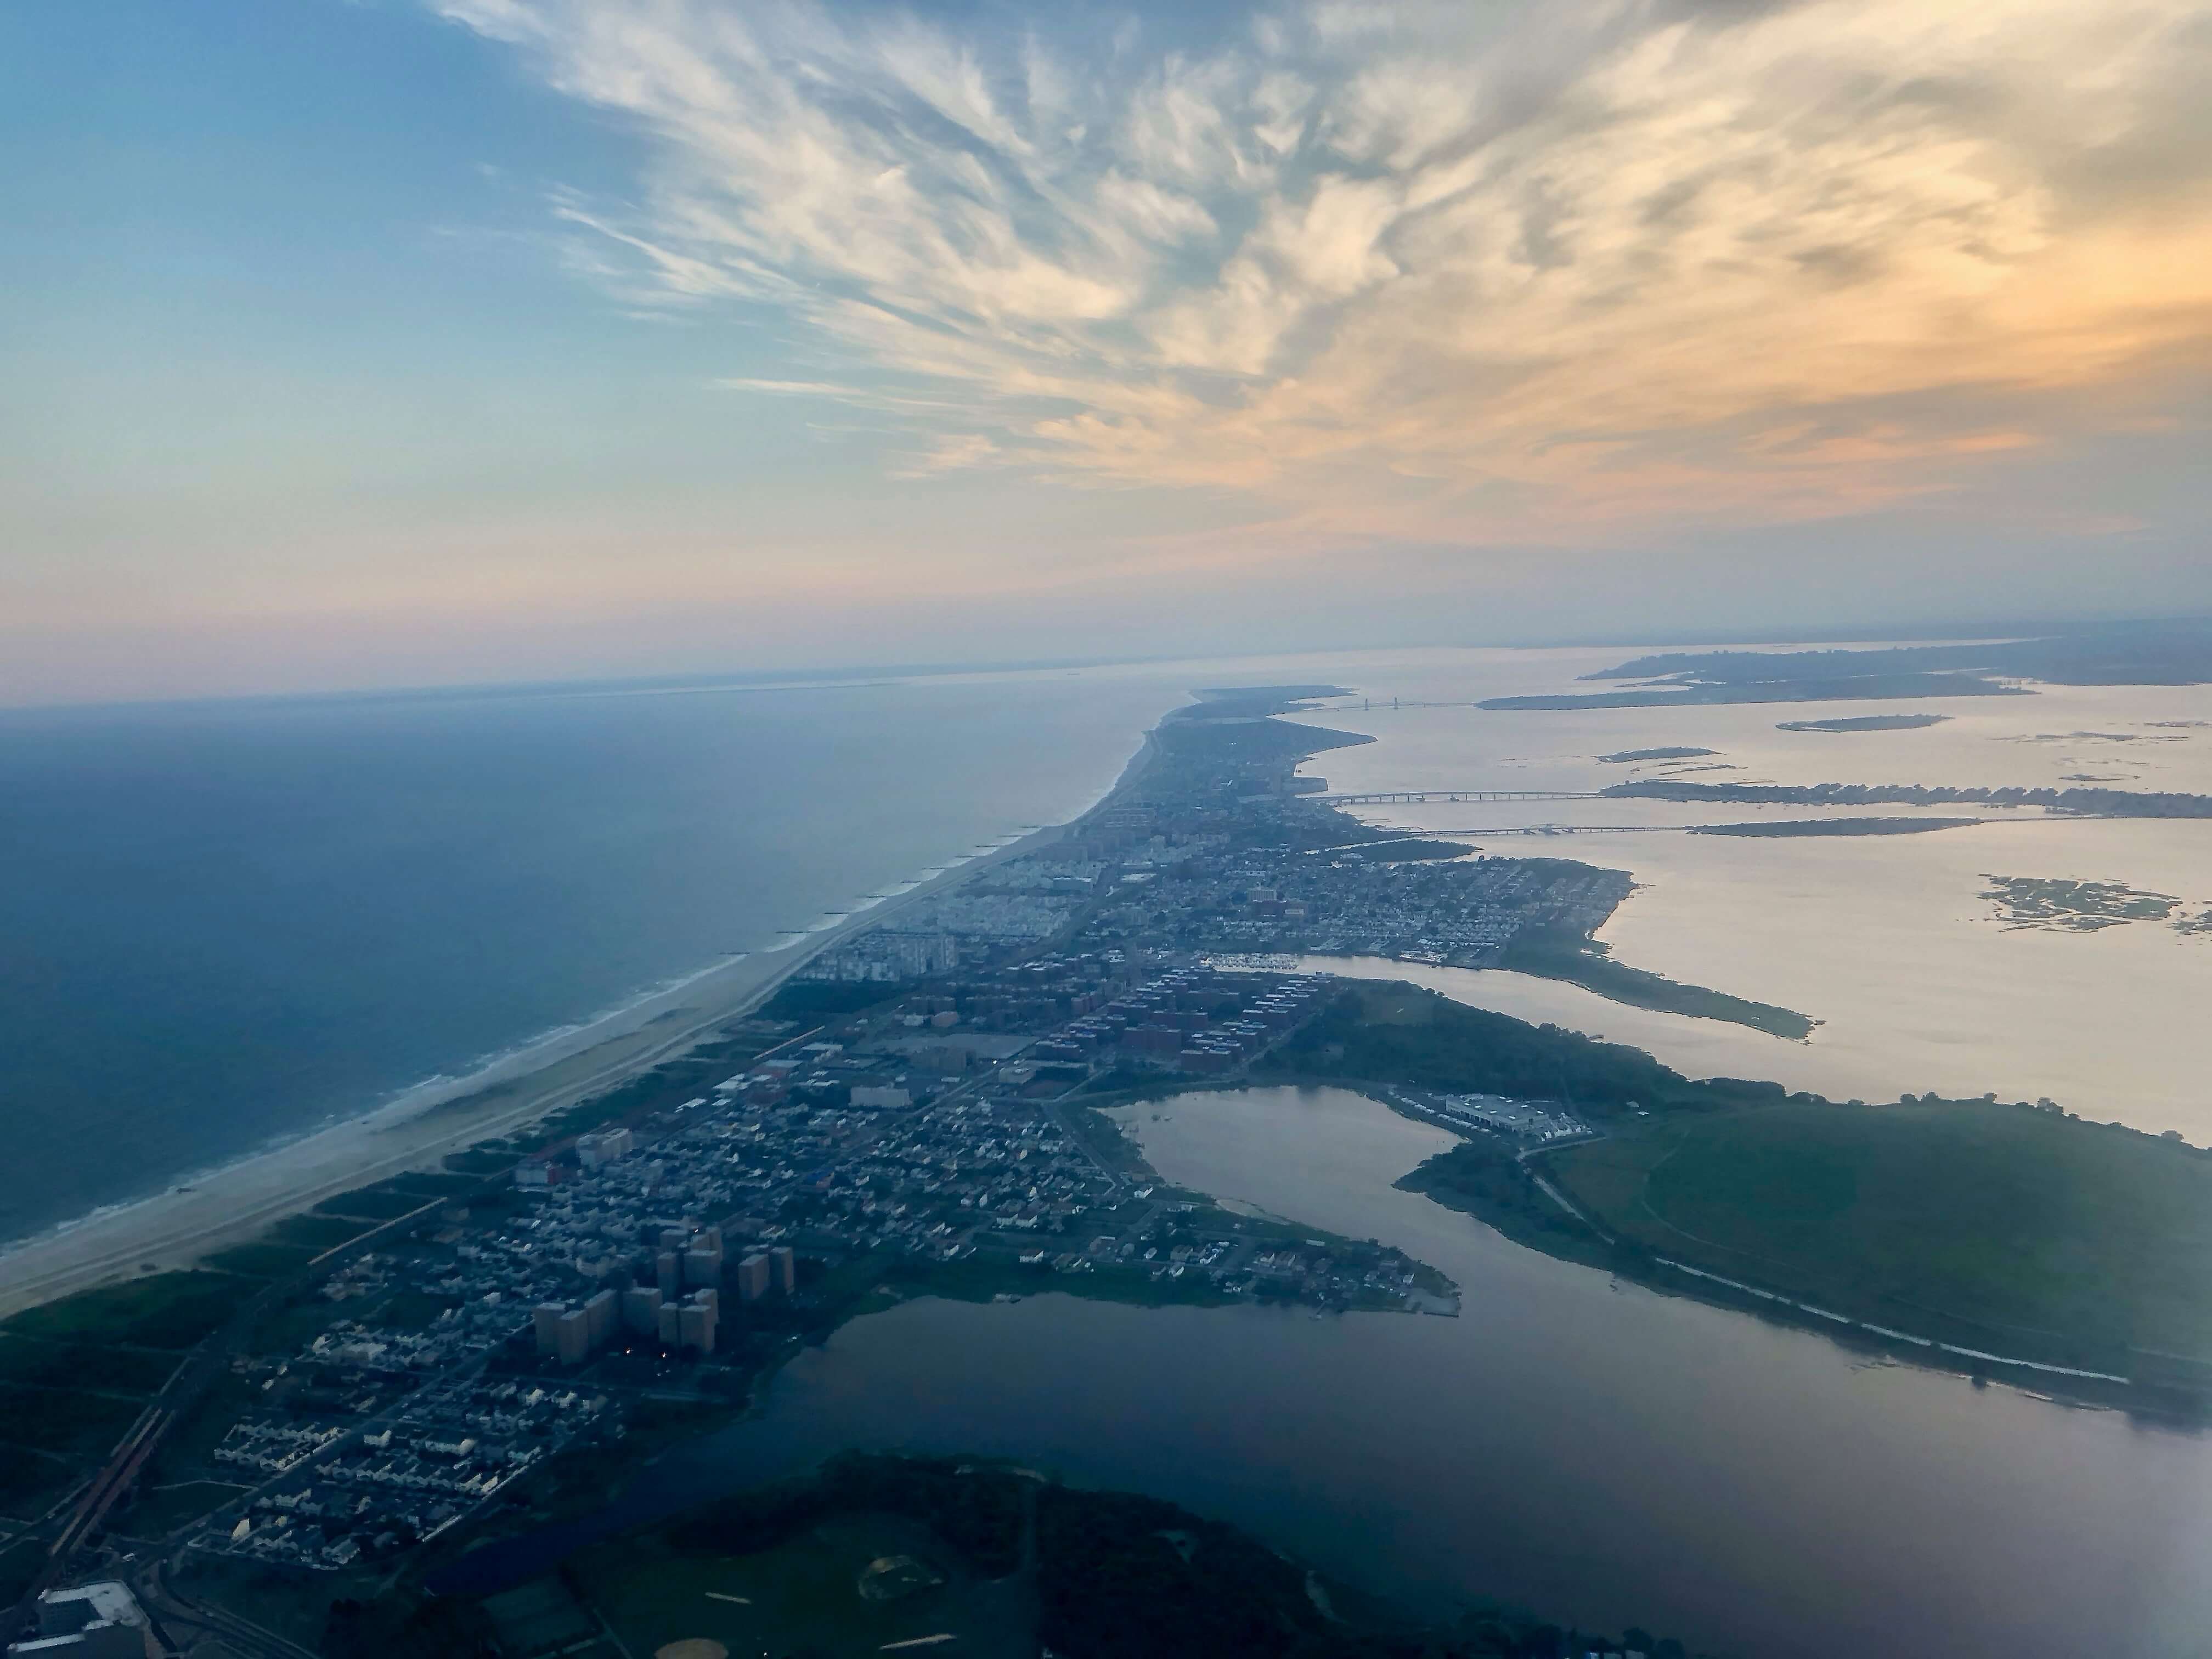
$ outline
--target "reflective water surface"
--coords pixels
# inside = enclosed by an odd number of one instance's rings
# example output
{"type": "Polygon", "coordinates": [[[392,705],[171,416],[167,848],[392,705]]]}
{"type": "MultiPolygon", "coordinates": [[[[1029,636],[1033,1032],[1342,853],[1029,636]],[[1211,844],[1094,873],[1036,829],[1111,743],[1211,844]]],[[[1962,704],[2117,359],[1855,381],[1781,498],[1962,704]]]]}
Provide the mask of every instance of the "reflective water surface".
{"type": "Polygon", "coordinates": [[[1272,1541],[1358,1580],[1437,1607],[1486,1592],[1594,1626],[1674,1630],[1696,1644],[1766,1656],[2201,1654],[2212,1627],[2212,1443],[2200,1437],[1854,1355],[1821,1338],[1636,1289],[1509,1245],[1485,1227],[1389,1184],[1448,1139],[1342,1090],[1271,1090],[1194,1097],[1133,1110],[1132,1127],[1164,1176],[1330,1229],[1395,1243],[1449,1272],[1466,1292],[1461,1318],[1126,1308],[1052,1295],[994,1307],[922,1301],[854,1323],[777,1378],[762,1418],[728,1431],[665,1477],[671,1495],[789,1470],[846,1444],[1006,1455],[1095,1483],[1145,1489],[1250,1527],[1272,1541]]]}
{"type": "MultiPolygon", "coordinates": [[[[1893,1099],[1902,1091],[2056,1100],[2078,1115],[2212,1142],[2212,1092],[2202,1060],[2201,1010],[2212,1005],[2212,934],[2141,922],[2087,933],[2008,929],[1984,893],[1994,876],[2122,883],[2175,897],[2177,917],[2212,911],[2212,818],[2068,818],[1959,805],[1924,809],[1926,816],[1990,817],[1982,826],[1891,836],[1758,839],[1682,835],[1684,825],[1828,817],[1911,817],[1923,809],[1562,799],[1481,804],[1371,804],[1352,809],[1378,823],[1468,832],[1486,854],[1561,856],[1629,871],[1641,885],[1600,934],[1623,961],[1683,981],[1792,1008],[1823,1024],[1798,1049],[1753,1033],[1705,1032],[1589,1005],[1562,1022],[1639,1044],[1683,1069],[1769,1077],[1839,1097],[1893,1099]],[[1537,824],[1595,833],[1506,834],[1537,824]]],[[[1326,752],[1306,767],[1340,792],[1465,787],[1575,792],[1664,775],[1668,763],[1606,763],[1604,756],[1667,746],[1711,749],[1682,781],[2041,787],[2212,793],[2212,687],[2037,687],[2026,696],[1556,712],[1481,711],[1470,703],[1497,694],[1614,689],[1573,677],[1622,660],[1621,652],[1431,653],[1373,665],[1358,700],[1304,718],[1377,736],[1376,744],[1326,752]],[[1924,729],[1844,734],[1780,731],[1783,722],[1933,711],[1947,718],[1924,729]]],[[[1454,991],[1510,1013],[1536,1006],[1498,977],[1454,991]]]]}

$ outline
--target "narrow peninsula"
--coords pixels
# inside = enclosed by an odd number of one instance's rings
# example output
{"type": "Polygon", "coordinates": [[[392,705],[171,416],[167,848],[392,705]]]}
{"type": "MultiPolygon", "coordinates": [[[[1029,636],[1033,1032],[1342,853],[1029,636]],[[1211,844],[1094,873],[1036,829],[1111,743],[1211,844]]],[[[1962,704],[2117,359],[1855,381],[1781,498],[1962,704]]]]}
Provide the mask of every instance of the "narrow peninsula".
{"type": "MultiPolygon", "coordinates": [[[[2193,1420],[2211,1395],[2212,1158],[2190,1146],[1994,1099],[1837,1104],[1757,1080],[1686,1079],[1639,1050],[1480,1011],[1402,984],[1337,981],[1311,960],[1330,951],[1546,973],[1628,1002],[1805,1039],[1806,1016],[1617,963],[1595,934],[1634,888],[1625,873],[1566,860],[1473,857],[1456,843],[1363,824],[1328,803],[1304,763],[1364,738],[1286,719],[1329,687],[1217,690],[1162,724],[1115,793],[1088,814],[831,936],[764,999],[674,1023],[635,1060],[551,1094],[428,1167],[374,1175],[211,1251],[187,1272],[131,1273],[0,1323],[0,1600],[25,1598],[103,1541],[142,1565],[133,1586],[167,1617],[240,1618],[331,1654],[472,1655],[522,1622],[565,1618],[577,1583],[629,1644],[687,1639],[650,1612],[660,1588],[681,1586],[742,1644],[802,1644],[829,1630],[1093,1655],[1259,1651],[1378,1657],[1404,1637],[1470,1656],[1556,1655],[1559,1627],[1516,1614],[1422,1632],[1235,1533],[1144,1498],[1073,1492],[1032,1470],[863,1460],[684,1516],[636,1509],[640,1468],[747,1411],[784,1362],[849,1321],[919,1295],[994,1302],[1053,1291],[1146,1304],[1286,1304],[1322,1319],[1455,1315],[1459,1287],[1397,1248],[1234,1207],[1162,1181],[1102,1108],[1261,1082],[1357,1087],[1456,1138],[1404,1182],[1534,1249],[1905,1357],[2193,1420]],[[1173,1632],[1111,1611],[1188,1569],[1212,1587],[1173,1632]],[[861,1552],[817,1602],[773,1588],[861,1552]],[[1225,1606],[1266,1613],[1261,1646],[1212,1619],[1225,1606]]],[[[2000,883],[2002,902],[2058,920],[2184,914],[2165,896],[2000,883]]]]}

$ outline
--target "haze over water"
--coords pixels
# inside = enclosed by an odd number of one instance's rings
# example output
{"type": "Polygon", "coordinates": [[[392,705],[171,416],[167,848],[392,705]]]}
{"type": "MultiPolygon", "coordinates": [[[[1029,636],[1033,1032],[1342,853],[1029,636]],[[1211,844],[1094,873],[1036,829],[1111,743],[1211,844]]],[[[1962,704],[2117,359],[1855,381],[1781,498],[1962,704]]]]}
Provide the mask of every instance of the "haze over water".
{"type": "MultiPolygon", "coordinates": [[[[0,1194],[0,1239],[131,1197],[592,1017],[738,951],[756,951],[1023,825],[1065,819],[1108,788],[1149,726],[1203,684],[1300,681],[1344,684],[1362,693],[1306,718],[1381,740],[1322,755],[1306,769],[1347,791],[1463,785],[1583,791],[1647,773],[1596,756],[1667,744],[1722,750],[1698,780],[2047,785],[2092,770],[2124,787],[2212,792],[2212,726],[2152,723],[2212,720],[2212,688],[2039,688],[2035,697],[1944,700],[1937,727],[1846,736],[1777,732],[1778,722],[1906,708],[1885,702],[1502,714],[1465,706],[1486,696],[1566,690],[1627,653],[1604,650],[1401,651],[772,687],[588,688],[33,711],[0,714],[0,1049],[10,1056],[0,1088],[24,1178],[0,1194]]],[[[2141,923],[2087,934],[2002,931],[1980,895],[1984,872],[2113,880],[2212,903],[2202,821],[2051,820],[1904,837],[1775,841],[1644,834],[1480,838],[1487,854],[1565,856],[1631,870],[1644,884],[1603,933],[1626,962],[1802,1012],[1824,1024],[1802,1045],[1722,1023],[1630,1010],[1557,982],[1383,963],[1340,969],[1415,977],[1486,1006],[1634,1042],[1690,1073],[1765,1077],[1842,1097],[1893,1098],[1903,1089],[2056,1097],[2076,1113],[2212,1139],[2193,1030],[2212,995],[2212,938],[2141,923]]],[[[1376,820],[1450,830],[1531,823],[1683,824],[1825,811],[1583,800],[1359,807],[1376,820]]]]}
{"type": "MultiPolygon", "coordinates": [[[[1838,1098],[1894,1099],[1902,1091],[2055,1100],[2077,1115],[2212,1143],[2212,1094],[2202,1065],[2201,1010],[2212,1006],[2212,935],[2141,921],[2087,932],[2008,927],[1985,894],[1992,876],[2109,882],[2178,897],[2177,917],[2212,910],[2212,823],[2201,819],[2093,819],[1969,805],[1759,805],[1621,799],[1365,805],[1352,809],[1375,822],[1445,831],[1546,825],[1631,830],[1822,817],[1985,817],[1988,823],[1919,835],[1778,839],[1644,833],[1474,836],[1486,854],[1563,857],[1629,871],[1641,885],[1600,933],[1621,961],[1683,981],[1794,1009],[1822,1024],[1802,1045],[1709,1021],[1622,1008],[1567,987],[1496,973],[1409,975],[1501,1012],[1597,1032],[1647,1048],[1686,1073],[1771,1079],[1838,1098]]],[[[1664,763],[1605,764],[1600,756],[1665,747],[1712,749],[1684,782],[2072,787],[2092,777],[2117,790],[2212,793],[2212,687],[2033,686],[2029,696],[1559,711],[1474,710],[1467,702],[1516,692],[1615,690],[1572,680],[1635,653],[1601,652],[1409,653],[1361,683],[1382,707],[1333,706],[1304,719],[1381,740],[1318,756],[1306,769],[1344,792],[1464,787],[1578,792],[1667,774],[1664,763]],[[1943,722],[1923,729],[1843,733],[1779,731],[1779,724],[1909,712],[1942,713],[1943,722]]]]}
{"type": "Polygon", "coordinates": [[[1240,1524],[1333,1572],[1435,1611],[1491,1595],[1607,1630],[1637,1623],[1709,1650],[1825,1659],[1882,1654],[1997,1659],[2199,1654],[2212,1617],[2212,1441],[1852,1353],[1820,1336],[1649,1291],[1508,1243],[1487,1227],[1390,1184],[1453,1138],[1342,1089],[1268,1090],[1186,1097],[1120,1113],[1164,1176],[1338,1232],[1395,1244],[1455,1277],[1465,1297],[1458,1319],[1237,1308],[1143,1310],[1052,1294],[1007,1307],[922,1300],[851,1324],[778,1374],[762,1418],[731,1429],[640,1484],[665,1503],[789,1472],[845,1445],[1007,1456],[1100,1486],[1146,1490],[1240,1524]]]}
{"type": "Polygon", "coordinates": [[[482,1061],[738,952],[773,948],[795,930],[1027,825],[1072,816],[1108,788],[1147,726],[1184,698],[1181,677],[1128,672],[981,676],[763,688],[576,688],[414,696],[245,702],[0,713],[0,1118],[9,1125],[13,1178],[0,1192],[0,1241],[127,1199],[482,1061]]]}
{"type": "MultiPolygon", "coordinates": [[[[1403,641],[2082,629],[2062,652],[2150,649],[2185,678],[2212,650],[2212,0],[1137,0],[1065,8],[853,0],[111,0],[0,8],[0,1305],[216,1258],[246,1287],[277,1255],[208,1255],[289,1210],[496,1134],[726,1024],[840,921],[1099,800],[1154,724],[1199,688],[1305,682],[1357,688],[1302,717],[1376,739],[1312,762],[1337,793],[1520,791],[1540,799],[1361,805],[1377,825],[1626,872],[1634,886],[1595,939],[1683,1006],[1779,1005],[1799,1042],[1516,973],[1376,960],[1376,939],[1294,939],[1311,970],[1389,979],[1644,1049],[1673,1067],[1883,1104],[1907,1091],[2057,1103],[2212,1149],[2212,819],[2103,819],[1962,804],[1741,805],[1602,797],[1627,780],[2212,792],[2212,688],[2056,687],[2008,697],[1502,713],[1483,698],[1579,691],[1637,648],[1401,649],[1403,641]],[[1716,824],[1861,817],[1987,820],[1875,837],[1696,836],[1716,824]],[[1118,667],[844,674],[837,665],[1113,660],[1118,667]],[[1784,723],[1926,712],[1923,730],[1788,733],[1784,723]],[[1682,771],[1606,756],[1694,750],[1682,771]]],[[[1419,1255],[1464,1286],[1462,1319],[924,1300],[851,1322],[766,1378],[766,1413],[637,1483],[656,1502],[793,1468],[851,1443],[989,1452],[1180,1499],[1419,1606],[1495,1592],[1542,1614],[1771,1659],[2212,1657],[2212,1439],[1886,1363],[1543,1256],[1391,1183],[1445,1138],[1348,1091],[1195,1095],[1130,1123],[1168,1176],[1419,1255]]],[[[281,1357],[290,1318],[210,1338],[74,1504],[17,1516],[16,1577],[76,1577],[101,1533],[185,1504],[236,1359],[277,1359],[264,1405],[295,1413],[337,1399],[281,1357]]],[[[249,1557],[354,1556],[361,1599],[415,1584],[384,1548],[449,1520],[409,1480],[401,1514],[296,1511],[207,1533],[249,1557]]],[[[16,1335],[0,1476],[33,1496],[54,1459],[77,1481],[123,1398],[80,1400],[16,1335]]],[[[1954,1249],[2078,1286],[2085,1254],[1973,1170],[1934,1169],[1942,1203],[2002,1224],[1954,1249]]],[[[560,1260],[608,1230],[578,1218],[458,1270],[496,1321],[579,1288],[560,1260]]],[[[2108,1290],[2162,1376],[2149,1308],[2189,1293],[2142,1246],[2108,1290]]],[[[367,1318],[415,1321],[457,1280],[408,1260],[367,1318]]],[[[162,1603],[167,1548],[101,1560],[162,1603]]],[[[1909,1229],[1856,1205],[1855,1248],[1893,1257],[1909,1229]]],[[[2102,1189],[2063,1204],[2115,1230],[2148,1204],[2102,1189]]],[[[483,1352],[433,1328],[440,1394],[483,1352]]]]}
{"type": "MultiPolygon", "coordinates": [[[[1718,781],[2047,784],[2076,770],[2129,771],[2127,788],[2212,789],[2212,692],[2122,689],[1942,702],[1948,722],[1923,731],[1841,736],[1776,732],[1778,722],[1905,708],[1881,703],[1503,714],[1464,706],[1486,695],[1562,690],[1621,652],[1369,653],[765,690],[585,690],[55,712],[0,720],[0,799],[15,858],[0,872],[8,996],[0,1014],[18,1165],[0,1230],[21,1232],[312,1126],[816,920],[1027,823],[1064,817],[1099,796],[1156,719],[1198,685],[1327,680],[1365,694],[1308,718],[1380,738],[1311,763],[1337,790],[1480,787],[1589,791],[1636,773],[1595,757],[1632,747],[1711,747],[1718,781]]],[[[1675,1629],[1697,1644],[1840,1658],[1881,1651],[2060,1659],[2083,1652],[2187,1653],[2212,1618],[2212,1445],[2203,1438],[1855,1356],[1819,1337],[1633,1288],[1527,1251],[1391,1182],[1447,1139],[1342,1091],[1193,1097],[1124,1115],[1168,1178],[1415,1254],[1462,1284],[1461,1319],[1130,1308],[1044,1296],[1011,1308],[925,1301],[854,1323],[778,1376],[764,1419],[736,1428],[668,1482],[671,1498],[757,1478],[853,1443],[1002,1454],[1182,1500],[1360,1580],[1433,1606],[1487,1592],[1591,1624],[1675,1629]]],[[[1883,1099],[1905,1088],[2058,1097],[2075,1111],[2208,1136],[2189,1036],[2212,979],[2212,940],[2146,922],[2086,934],[2002,931],[1980,893],[1985,872],[2111,880],[2205,900],[2203,822],[2042,821],[1884,839],[1752,841],[1661,834],[1479,837],[1486,853],[1571,857],[1632,869],[1643,884],[1605,933],[1630,963],[1803,1011],[1825,1024],[1803,1044],[1718,1023],[1628,1009],[1552,981],[1405,964],[1336,963],[1642,1045],[1676,1066],[1883,1099]]],[[[1823,810],[1572,800],[1359,809],[1437,830],[1815,817],[1823,810]]]]}
{"type": "MultiPolygon", "coordinates": [[[[1510,1245],[1488,1228],[1390,1184],[1451,1138],[1342,1090],[1192,1096],[1119,1114],[1165,1178],[1328,1230],[1395,1244],[1454,1276],[1466,1297],[1460,1319],[1123,1307],[1054,1295],[988,1308],[925,1300],[854,1323],[778,1376],[763,1419],[729,1431],[678,1483],[684,1491],[751,1481],[849,1444],[1005,1455],[1102,1485],[1140,1487],[1240,1523],[1331,1570],[1433,1607],[1491,1594],[1607,1629],[1635,1622],[1721,1650],[1851,1659],[1870,1653],[2069,1659],[2086,1653],[2197,1654],[2212,1622],[2212,1443],[2205,1437],[1859,1355],[1817,1335],[1650,1291],[1510,1245]]],[[[2125,882],[2203,900],[2203,822],[2046,821],[1899,837],[1765,841],[1652,834],[1485,839],[1486,852],[1571,857],[1632,869],[1644,884],[1605,932],[1627,962],[1790,1006],[1827,1022],[1802,1044],[1721,1023],[1629,1009],[1552,981],[1370,960],[1331,966],[1433,984],[1469,1001],[1635,1042],[1697,1076],[1724,1073],[1881,1100],[1907,1088],[2060,1097],[2072,1110],[2208,1137],[2191,1015],[2212,987],[2212,941],[2138,923],[2089,934],[2003,931],[1982,896],[1985,872],[2125,882]]],[[[2212,708],[2204,690],[2039,688],[2037,697],[1940,703],[1949,721],[1917,732],[1780,733],[1778,722],[1904,710],[1907,704],[1787,705],[1567,714],[1334,705],[1307,718],[1381,741],[1318,757],[1307,769],[1341,791],[1469,786],[1592,790],[1631,774],[1595,757],[1634,747],[1705,746],[1742,769],[1714,779],[2043,785],[2112,753],[2130,788],[2201,790],[2212,784],[2212,738],[2192,725],[2212,708]]],[[[1559,689],[1621,653],[1430,653],[1311,664],[1313,674],[1410,703],[1559,689]]],[[[1439,830],[1534,823],[1692,823],[1824,811],[1584,801],[1361,807],[1376,817],[1439,830]]]]}

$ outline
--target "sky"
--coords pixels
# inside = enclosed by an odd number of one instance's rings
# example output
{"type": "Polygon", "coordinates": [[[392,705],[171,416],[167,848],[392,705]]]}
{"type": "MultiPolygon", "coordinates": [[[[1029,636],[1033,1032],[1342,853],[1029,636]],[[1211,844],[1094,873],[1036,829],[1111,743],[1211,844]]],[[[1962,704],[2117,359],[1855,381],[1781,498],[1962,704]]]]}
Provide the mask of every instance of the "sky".
{"type": "Polygon", "coordinates": [[[1809,636],[1878,629],[2212,611],[2212,0],[1635,0],[1077,7],[707,0],[110,0],[0,11],[0,702],[569,677],[1527,641],[1809,636]]]}

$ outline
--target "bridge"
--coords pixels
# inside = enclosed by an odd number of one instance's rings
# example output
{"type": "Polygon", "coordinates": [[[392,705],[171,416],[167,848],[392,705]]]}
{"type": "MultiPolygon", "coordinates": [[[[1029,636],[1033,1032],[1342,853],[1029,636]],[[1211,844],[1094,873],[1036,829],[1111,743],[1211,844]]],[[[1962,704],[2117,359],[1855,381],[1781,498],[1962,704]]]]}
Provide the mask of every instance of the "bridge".
{"type": "Polygon", "coordinates": [[[1530,824],[1464,829],[1421,830],[1414,839],[1444,839],[1449,840],[1492,838],[1510,836],[1545,836],[1612,834],[1675,833],[1684,826],[1660,825],[1583,825],[1548,823],[1530,824]]]}
{"type": "Polygon", "coordinates": [[[1484,803],[1589,799],[1601,798],[1598,793],[1483,788],[1429,788],[1424,789],[1310,795],[1304,798],[1327,805],[1375,804],[1484,803]]]}

